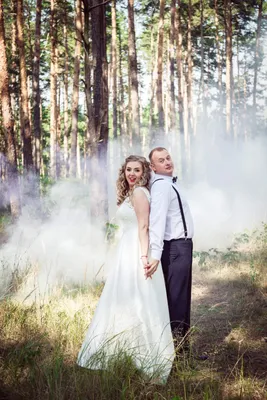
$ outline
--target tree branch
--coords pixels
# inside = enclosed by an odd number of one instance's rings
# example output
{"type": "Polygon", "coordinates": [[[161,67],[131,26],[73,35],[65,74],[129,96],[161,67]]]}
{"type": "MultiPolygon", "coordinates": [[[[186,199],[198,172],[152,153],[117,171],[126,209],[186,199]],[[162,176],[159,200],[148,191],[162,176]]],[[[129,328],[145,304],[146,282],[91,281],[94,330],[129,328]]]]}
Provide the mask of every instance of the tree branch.
{"type": "Polygon", "coordinates": [[[95,8],[97,8],[97,7],[105,5],[111,2],[113,0],[108,0],[104,1],[104,2],[93,6],[88,9],[89,12],[95,8]]]}

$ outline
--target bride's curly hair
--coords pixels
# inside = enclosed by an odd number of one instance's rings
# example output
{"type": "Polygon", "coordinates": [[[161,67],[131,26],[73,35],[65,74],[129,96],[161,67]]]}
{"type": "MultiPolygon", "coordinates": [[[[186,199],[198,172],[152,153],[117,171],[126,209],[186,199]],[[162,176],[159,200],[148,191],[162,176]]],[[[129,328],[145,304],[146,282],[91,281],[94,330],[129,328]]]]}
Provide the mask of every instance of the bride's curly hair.
{"type": "Polygon", "coordinates": [[[121,167],[119,171],[119,176],[116,183],[117,185],[117,205],[119,206],[125,199],[125,198],[129,196],[134,188],[139,186],[143,186],[149,190],[149,183],[151,174],[150,165],[146,158],[141,156],[131,155],[126,158],[124,163],[121,167]],[[126,167],[129,162],[139,162],[142,167],[143,173],[139,181],[131,191],[129,185],[125,177],[125,171],[126,167]]]}

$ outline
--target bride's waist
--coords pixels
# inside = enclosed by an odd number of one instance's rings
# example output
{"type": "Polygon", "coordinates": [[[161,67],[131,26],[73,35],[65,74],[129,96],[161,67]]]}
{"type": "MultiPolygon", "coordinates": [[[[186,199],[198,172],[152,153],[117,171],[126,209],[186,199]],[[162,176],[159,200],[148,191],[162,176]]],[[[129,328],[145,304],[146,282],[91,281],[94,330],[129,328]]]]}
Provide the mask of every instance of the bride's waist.
{"type": "Polygon", "coordinates": [[[134,232],[138,232],[138,226],[137,226],[133,224],[134,225],[126,224],[128,225],[123,225],[121,226],[121,230],[123,234],[129,234],[134,232]]]}

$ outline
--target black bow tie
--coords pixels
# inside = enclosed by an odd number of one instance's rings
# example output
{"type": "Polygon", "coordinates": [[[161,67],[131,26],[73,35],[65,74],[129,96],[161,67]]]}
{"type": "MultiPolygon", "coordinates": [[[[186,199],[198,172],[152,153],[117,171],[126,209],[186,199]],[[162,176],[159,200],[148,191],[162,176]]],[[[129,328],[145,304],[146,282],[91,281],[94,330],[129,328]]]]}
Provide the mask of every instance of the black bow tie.
{"type": "Polygon", "coordinates": [[[177,179],[177,176],[176,176],[172,178],[172,182],[175,183],[176,183],[177,179]]]}

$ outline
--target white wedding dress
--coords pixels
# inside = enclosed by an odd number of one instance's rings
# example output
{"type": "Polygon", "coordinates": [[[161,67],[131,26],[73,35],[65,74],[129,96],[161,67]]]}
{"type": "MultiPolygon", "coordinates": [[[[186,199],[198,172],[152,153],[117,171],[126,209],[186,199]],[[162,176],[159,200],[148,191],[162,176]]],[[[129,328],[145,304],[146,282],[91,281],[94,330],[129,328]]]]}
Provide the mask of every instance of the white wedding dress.
{"type": "MultiPolygon", "coordinates": [[[[79,353],[77,362],[80,366],[92,369],[105,369],[113,359],[121,354],[129,354],[137,367],[143,370],[149,378],[158,377],[164,384],[170,372],[174,357],[174,348],[169,319],[169,315],[164,278],[160,265],[151,279],[145,279],[143,265],[140,258],[140,250],[137,217],[128,197],[119,207],[116,216],[119,225],[122,230],[122,234],[113,257],[108,262],[110,266],[110,271],[96,310],[79,353]]],[[[143,190],[150,202],[150,196],[147,189],[140,187],[134,190],[143,190]]]]}

